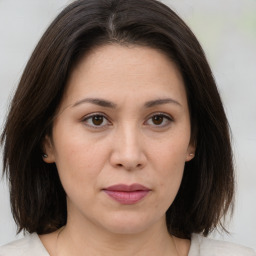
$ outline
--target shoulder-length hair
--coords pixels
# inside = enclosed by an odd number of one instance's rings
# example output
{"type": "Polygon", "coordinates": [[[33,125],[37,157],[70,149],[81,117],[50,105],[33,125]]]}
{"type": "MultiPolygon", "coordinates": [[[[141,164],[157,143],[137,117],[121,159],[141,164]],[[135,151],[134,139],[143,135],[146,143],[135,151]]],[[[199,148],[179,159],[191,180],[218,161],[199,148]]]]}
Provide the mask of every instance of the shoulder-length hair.
{"type": "Polygon", "coordinates": [[[182,182],[176,198],[166,213],[166,223],[170,233],[182,238],[190,238],[192,233],[202,233],[206,236],[221,223],[221,219],[226,215],[233,201],[234,181],[232,154],[228,122],[223,107],[212,73],[199,42],[188,27],[170,8],[159,2],[154,0],[78,0],[66,7],[57,17],[49,27],[39,42],[27,64],[11,104],[9,114],[1,138],[1,142],[4,147],[3,158],[4,172],[10,180],[10,197],[13,216],[18,226],[18,232],[24,230],[41,234],[49,233],[65,225],[67,217],[66,196],[60,181],[55,164],[46,164],[42,159],[42,142],[46,134],[51,134],[52,125],[57,109],[60,104],[70,72],[79,59],[94,47],[105,44],[140,45],[160,50],[176,64],[182,74],[185,84],[190,112],[192,132],[192,139],[196,145],[196,157],[191,161],[186,163],[182,182]]]}

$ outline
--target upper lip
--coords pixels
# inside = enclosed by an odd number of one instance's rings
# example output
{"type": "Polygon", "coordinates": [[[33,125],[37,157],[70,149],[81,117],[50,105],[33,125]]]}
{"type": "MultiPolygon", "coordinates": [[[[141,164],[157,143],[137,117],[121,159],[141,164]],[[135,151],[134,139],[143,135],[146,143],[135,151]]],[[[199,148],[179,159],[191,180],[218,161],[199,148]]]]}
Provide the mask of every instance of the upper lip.
{"type": "Polygon", "coordinates": [[[115,191],[122,191],[126,192],[139,191],[147,191],[151,190],[147,187],[137,183],[135,183],[130,185],[122,184],[118,184],[110,186],[104,189],[104,190],[115,191]]]}

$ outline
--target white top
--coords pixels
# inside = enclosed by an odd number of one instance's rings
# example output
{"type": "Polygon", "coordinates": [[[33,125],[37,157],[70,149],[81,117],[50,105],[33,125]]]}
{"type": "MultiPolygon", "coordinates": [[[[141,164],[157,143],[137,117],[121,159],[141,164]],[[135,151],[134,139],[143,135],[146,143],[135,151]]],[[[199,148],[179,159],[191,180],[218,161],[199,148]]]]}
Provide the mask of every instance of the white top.
{"type": "MultiPolygon", "coordinates": [[[[229,242],[219,241],[203,237],[199,235],[194,234],[192,235],[190,251],[188,256],[256,256],[256,254],[253,250],[243,246],[234,244],[229,242]]],[[[49,254],[43,245],[39,237],[36,233],[28,235],[23,238],[0,247],[0,256],[50,256],[49,254]]]]}

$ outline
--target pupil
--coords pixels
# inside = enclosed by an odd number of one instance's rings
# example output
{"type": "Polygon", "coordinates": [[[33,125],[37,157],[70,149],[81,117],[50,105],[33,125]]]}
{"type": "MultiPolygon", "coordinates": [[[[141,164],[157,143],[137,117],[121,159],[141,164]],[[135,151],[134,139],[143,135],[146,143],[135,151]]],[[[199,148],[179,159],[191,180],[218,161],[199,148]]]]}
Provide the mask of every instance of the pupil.
{"type": "Polygon", "coordinates": [[[153,123],[157,125],[160,125],[163,121],[163,117],[161,116],[154,116],[153,119],[153,123]]]}
{"type": "Polygon", "coordinates": [[[93,124],[96,125],[101,125],[103,122],[103,117],[101,116],[94,116],[92,122],[93,120],[93,124]]]}

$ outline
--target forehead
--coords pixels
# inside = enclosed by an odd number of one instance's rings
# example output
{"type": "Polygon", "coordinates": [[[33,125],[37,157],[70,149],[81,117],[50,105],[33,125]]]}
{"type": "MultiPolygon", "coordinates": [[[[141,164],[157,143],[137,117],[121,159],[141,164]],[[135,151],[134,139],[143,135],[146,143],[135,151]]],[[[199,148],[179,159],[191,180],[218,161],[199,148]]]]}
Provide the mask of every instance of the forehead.
{"type": "Polygon", "coordinates": [[[178,99],[187,100],[182,76],[176,65],[172,62],[170,58],[160,51],[149,47],[129,45],[123,46],[116,44],[102,46],[95,48],[85,55],[75,67],[72,71],[68,81],[65,97],[70,103],[80,97],[87,96],[98,96],[107,97],[110,93],[114,97],[123,94],[146,96],[147,95],[156,95],[156,97],[162,97],[167,93],[175,94],[178,99]]]}

